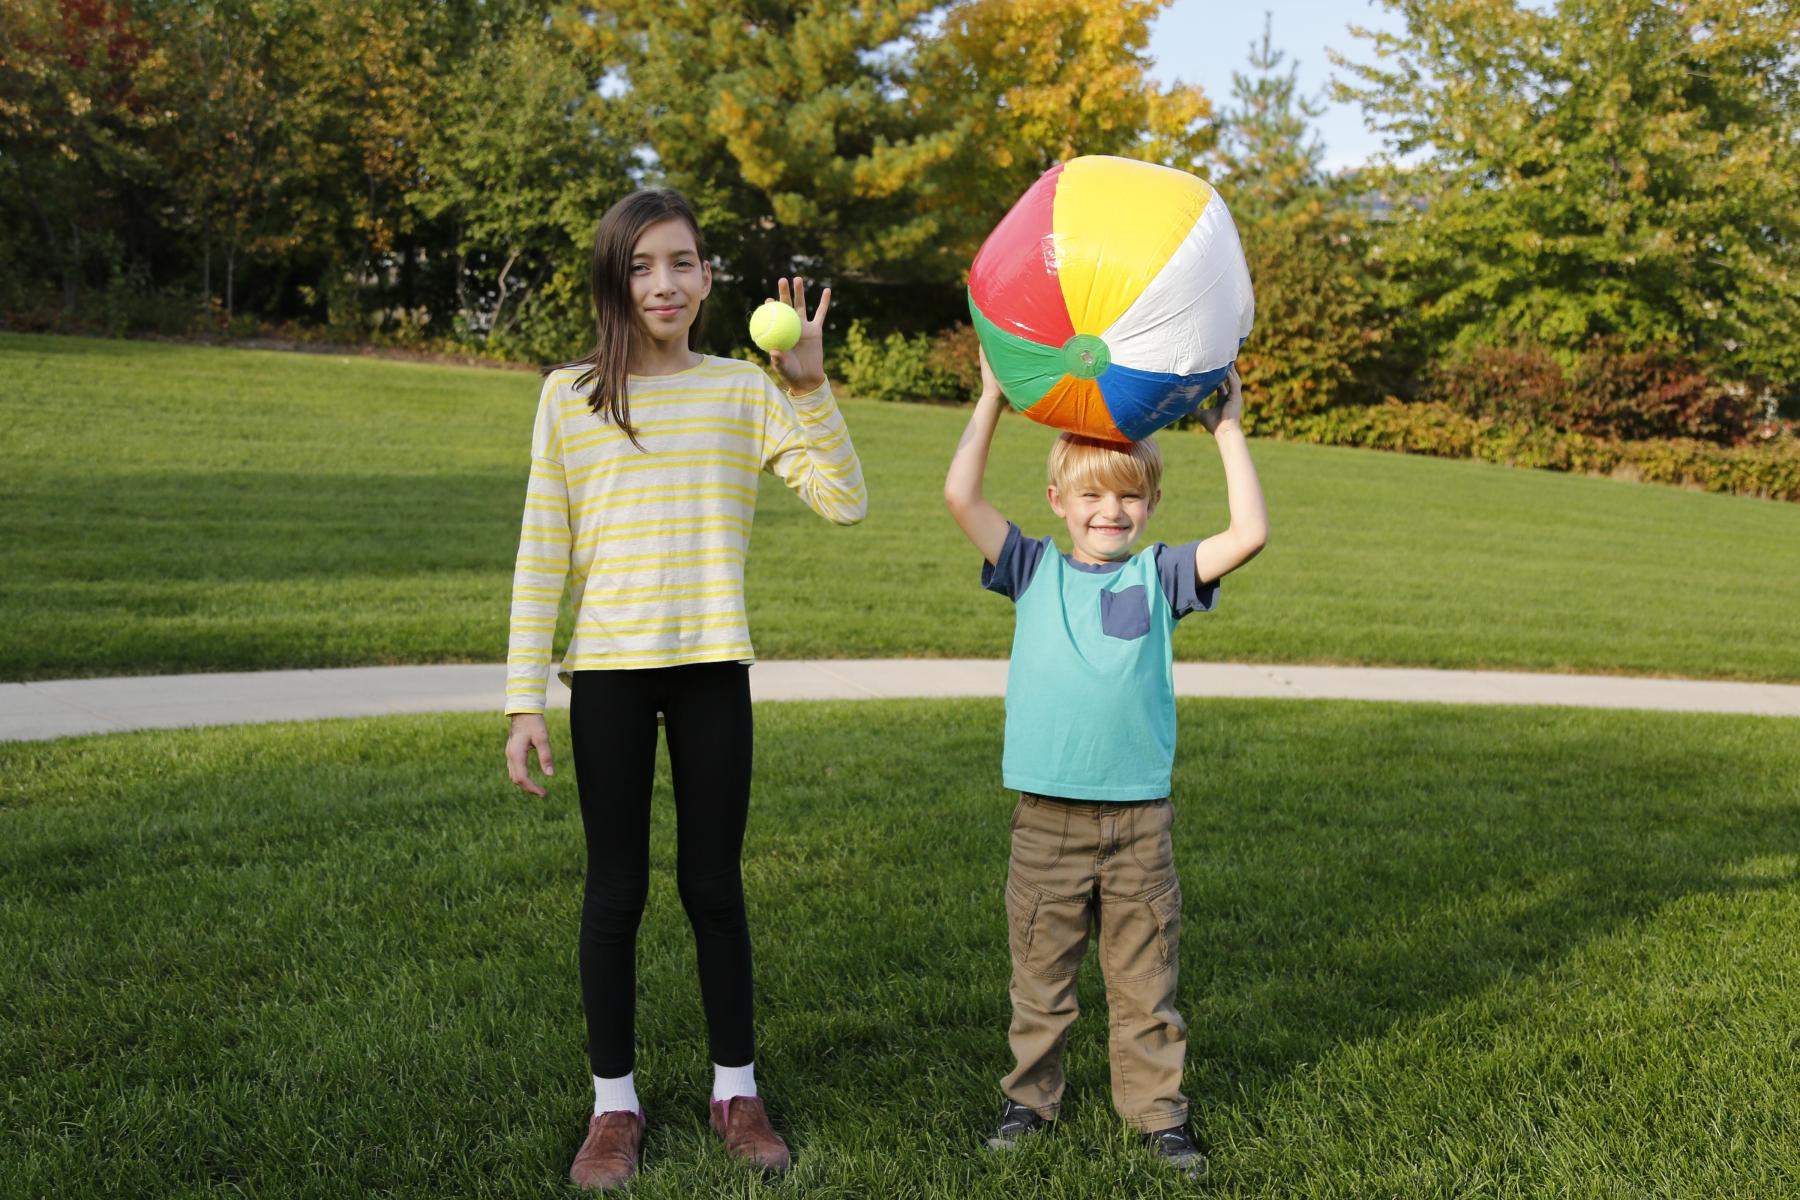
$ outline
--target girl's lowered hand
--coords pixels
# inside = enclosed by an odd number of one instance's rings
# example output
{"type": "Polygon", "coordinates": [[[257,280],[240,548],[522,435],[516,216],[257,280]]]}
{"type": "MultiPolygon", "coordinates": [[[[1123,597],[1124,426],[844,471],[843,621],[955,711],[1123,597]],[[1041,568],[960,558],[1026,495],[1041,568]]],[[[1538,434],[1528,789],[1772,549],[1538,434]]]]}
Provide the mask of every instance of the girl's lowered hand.
{"type": "Polygon", "coordinates": [[[535,748],[539,769],[546,778],[555,775],[546,720],[540,713],[517,713],[512,716],[510,731],[506,746],[506,756],[508,772],[511,782],[529,794],[540,797],[546,794],[545,789],[532,780],[528,767],[530,751],[535,748]]]}
{"type": "Polygon", "coordinates": [[[790,394],[804,394],[815,390],[825,382],[822,337],[825,318],[831,298],[831,288],[823,288],[815,313],[807,314],[805,282],[802,276],[794,276],[791,283],[785,277],[778,281],[779,301],[792,304],[801,318],[802,328],[799,342],[789,350],[770,352],[771,362],[784,380],[790,394]]]}

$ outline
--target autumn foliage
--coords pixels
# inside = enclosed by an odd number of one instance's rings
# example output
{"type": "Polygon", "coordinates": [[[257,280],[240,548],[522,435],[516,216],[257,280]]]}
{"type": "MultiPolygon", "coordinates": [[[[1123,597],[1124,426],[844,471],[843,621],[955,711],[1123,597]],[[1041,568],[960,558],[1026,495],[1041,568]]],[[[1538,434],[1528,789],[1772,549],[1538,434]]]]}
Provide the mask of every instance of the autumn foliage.
{"type": "Polygon", "coordinates": [[[837,283],[834,369],[868,396],[956,401],[974,388],[963,286],[968,262],[992,225],[1043,170],[1076,154],[1124,154],[1200,172],[1233,212],[1257,288],[1257,325],[1240,358],[1259,433],[1479,453],[1577,468],[1611,443],[1682,445],[1630,470],[1736,478],[1708,456],[1788,445],[1800,395],[1800,24],[1791,5],[1755,0],[1383,0],[1403,18],[1400,31],[1339,40],[1338,92],[1384,132],[1391,155],[1354,172],[1327,172],[1307,97],[1270,31],[1255,46],[1204,48],[1216,94],[1150,76],[1149,30],[1168,0],[696,0],[651,6],[519,0],[10,0],[0,7],[0,326],[78,330],[242,333],[277,327],[305,336],[428,344],[535,362],[565,359],[585,344],[587,248],[598,213],[631,187],[667,182],[692,197],[718,261],[707,348],[731,353],[745,343],[740,319],[788,272],[837,283]]]}

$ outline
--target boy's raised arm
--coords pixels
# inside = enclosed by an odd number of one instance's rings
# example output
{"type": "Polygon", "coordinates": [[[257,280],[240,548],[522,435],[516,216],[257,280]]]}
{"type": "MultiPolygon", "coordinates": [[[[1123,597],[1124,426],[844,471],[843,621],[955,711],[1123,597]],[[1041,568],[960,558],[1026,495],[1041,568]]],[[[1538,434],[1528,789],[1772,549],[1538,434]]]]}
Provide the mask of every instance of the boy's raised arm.
{"type": "Polygon", "coordinates": [[[1221,406],[1198,413],[1202,424],[1213,434],[1219,449],[1227,486],[1230,523],[1228,529],[1199,543],[1196,552],[1196,579],[1202,583],[1214,582],[1251,559],[1267,545],[1268,519],[1263,496],[1241,424],[1242,407],[1241,382],[1234,366],[1227,378],[1227,398],[1221,406]]]}
{"type": "Polygon", "coordinates": [[[982,486],[989,449],[1004,403],[1002,393],[983,356],[981,360],[983,390],[956,450],[945,479],[944,496],[946,504],[960,528],[990,564],[996,564],[1008,532],[1008,521],[983,497],[982,486]]]}

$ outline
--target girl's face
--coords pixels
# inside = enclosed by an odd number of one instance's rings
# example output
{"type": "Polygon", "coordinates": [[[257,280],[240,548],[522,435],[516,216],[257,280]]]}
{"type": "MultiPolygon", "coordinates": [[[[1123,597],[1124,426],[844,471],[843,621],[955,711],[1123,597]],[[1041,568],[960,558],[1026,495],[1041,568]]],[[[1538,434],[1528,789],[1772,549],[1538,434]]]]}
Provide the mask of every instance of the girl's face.
{"type": "Polygon", "coordinates": [[[699,256],[693,229],[681,218],[670,218],[647,228],[635,244],[630,272],[630,295],[641,327],[654,344],[684,348],[701,302],[709,295],[711,283],[710,265],[699,256]]]}

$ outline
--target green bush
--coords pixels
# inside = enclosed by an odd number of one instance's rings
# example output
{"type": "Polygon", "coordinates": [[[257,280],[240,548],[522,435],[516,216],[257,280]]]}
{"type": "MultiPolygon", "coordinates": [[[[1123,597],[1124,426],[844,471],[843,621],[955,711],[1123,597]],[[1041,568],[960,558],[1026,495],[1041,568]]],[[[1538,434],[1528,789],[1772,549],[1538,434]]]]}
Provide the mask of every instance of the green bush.
{"type": "Polygon", "coordinates": [[[843,348],[836,356],[835,368],[847,390],[863,398],[886,401],[958,402],[972,398],[979,385],[978,373],[974,389],[967,384],[968,373],[975,368],[972,346],[964,353],[961,348],[963,340],[973,341],[972,333],[966,338],[952,330],[933,337],[892,333],[878,340],[860,320],[849,326],[843,348]]]}
{"type": "MultiPolygon", "coordinates": [[[[479,336],[467,329],[458,330],[458,340],[478,346],[492,357],[546,365],[569,360],[587,353],[594,343],[595,329],[585,272],[578,264],[558,269],[547,283],[530,294],[503,327],[479,336]]],[[[715,312],[705,313],[709,325],[717,325],[715,312]]]]}
{"type": "Polygon", "coordinates": [[[1239,215],[1239,227],[1255,282],[1256,325],[1236,361],[1246,389],[1259,397],[1259,407],[1244,420],[1248,431],[1278,433],[1290,422],[1344,403],[1366,402],[1380,395],[1381,356],[1388,350],[1387,318],[1381,313],[1359,223],[1352,206],[1331,198],[1331,188],[1320,187],[1317,195],[1272,211],[1239,215]]]}
{"type": "Polygon", "coordinates": [[[1627,469],[1646,481],[1696,486],[1705,490],[1788,500],[1800,500],[1800,442],[1790,430],[1785,436],[1776,436],[1765,442],[1725,448],[1692,439],[1672,439],[1624,444],[1627,469]]]}
{"type": "Polygon", "coordinates": [[[1330,409],[1291,420],[1282,434],[1288,440],[1479,460],[1528,467],[1606,475],[1699,488],[1703,490],[1793,501],[1800,500],[1800,440],[1792,427],[1764,426],[1755,440],[1736,446],[1723,446],[1692,438],[1665,438],[1630,441],[1601,438],[1523,420],[1469,415],[1440,402],[1405,404],[1392,400],[1384,404],[1330,409]]]}
{"type": "Polygon", "coordinates": [[[152,287],[141,272],[115,271],[104,288],[89,288],[76,293],[74,308],[67,307],[61,289],[48,282],[0,278],[0,328],[21,332],[43,332],[114,337],[146,334],[171,338],[209,331],[211,316],[192,293],[168,286],[152,287]]]}

